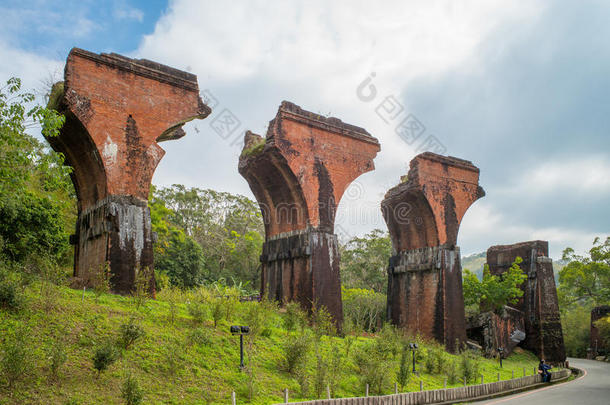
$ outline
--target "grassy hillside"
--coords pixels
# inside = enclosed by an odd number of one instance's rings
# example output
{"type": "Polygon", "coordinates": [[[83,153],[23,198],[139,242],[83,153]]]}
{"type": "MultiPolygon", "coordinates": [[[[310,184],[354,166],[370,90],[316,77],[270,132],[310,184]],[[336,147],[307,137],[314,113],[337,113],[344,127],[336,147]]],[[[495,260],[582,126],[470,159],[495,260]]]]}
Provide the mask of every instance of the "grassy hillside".
{"type": "MultiPolygon", "coordinates": [[[[400,369],[401,358],[411,367],[411,353],[402,351],[403,344],[411,340],[388,328],[379,335],[337,337],[319,336],[320,327],[299,326],[299,313],[280,311],[270,303],[240,303],[230,297],[231,291],[205,288],[187,293],[168,290],[162,291],[157,300],[146,300],[80,291],[35,281],[22,289],[23,302],[16,311],[0,307],[0,333],[1,339],[0,404],[122,404],[121,389],[128,374],[136,380],[143,392],[145,404],[185,404],[228,403],[232,391],[236,391],[239,403],[267,404],[281,402],[284,388],[289,388],[291,400],[316,397],[316,387],[325,393],[327,383],[331,385],[334,396],[362,396],[367,378],[381,378],[379,385],[382,393],[391,393],[400,369]],[[136,340],[127,350],[121,348],[119,358],[99,375],[93,367],[92,359],[97,349],[107,344],[118,345],[121,325],[130,323],[143,329],[144,336],[136,340]],[[228,333],[230,324],[249,324],[253,333],[246,341],[246,370],[239,371],[239,338],[228,333]],[[294,355],[306,340],[309,351],[301,368],[292,373],[286,371],[286,354],[294,355]],[[21,366],[24,371],[9,388],[9,369],[21,366]],[[59,364],[54,374],[52,363],[59,364]]],[[[524,351],[510,357],[500,370],[497,361],[464,354],[460,356],[446,354],[438,346],[419,340],[418,366],[422,376],[410,375],[405,390],[418,390],[421,377],[427,390],[442,387],[445,374],[458,378],[467,370],[473,384],[483,372],[487,381],[495,380],[499,371],[503,379],[510,378],[513,369],[519,377],[524,366],[530,374],[538,359],[524,351]]],[[[322,316],[316,325],[324,325],[322,316]]],[[[460,385],[456,379],[448,385],[460,385]]]]}

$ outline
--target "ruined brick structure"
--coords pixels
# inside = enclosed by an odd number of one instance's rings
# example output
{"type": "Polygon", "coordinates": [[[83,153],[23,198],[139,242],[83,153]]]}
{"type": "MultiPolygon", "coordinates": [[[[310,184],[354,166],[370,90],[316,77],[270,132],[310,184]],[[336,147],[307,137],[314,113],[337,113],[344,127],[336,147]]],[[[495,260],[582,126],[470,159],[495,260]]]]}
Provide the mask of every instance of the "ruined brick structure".
{"type": "Polygon", "coordinates": [[[115,54],[96,54],[75,48],[70,51],[65,68],[65,80],[54,86],[49,105],[65,115],[66,121],[59,136],[48,139],[53,149],[64,154],[68,165],[73,167],[72,177],[78,200],[78,217],[75,234],[72,238],[75,248],[74,276],[85,283],[89,283],[93,273],[101,270],[108,262],[112,291],[119,293],[128,293],[132,290],[137,269],[153,268],[152,235],[147,199],[153,174],[164,153],[158,142],[180,138],[186,134],[180,127],[189,120],[206,117],[212,111],[200,100],[196,76],[151,61],[131,59],[115,54]]]}
{"type": "Polygon", "coordinates": [[[523,312],[509,306],[505,306],[502,311],[498,313],[491,311],[482,313],[468,319],[467,322],[467,333],[468,339],[476,341],[482,347],[484,354],[488,357],[494,357],[498,355],[498,347],[503,349],[502,356],[504,358],[511,354],[515,347],[519,345],[525,338],[525,329],[524,316],[523,312]]]}
{"type": "Polygon", "coordinates": [[[595,327],[594,323],[599,320],[607,316],[610,316],[610,306],[606,305],[603,306],[599,306],[592,309],[590,318],[591,322],[590,327],[590,343],[589,358],[595,358],[596,356],[605,354],[605,355],[609,354],[610,350],[600,336],[598,328],[595,327]]]}
{"type": "Polygon", "coordinates": [[[548,241],[531,241],[508,245],[490,247],[487,252],[487,261],[491,274],[499,275],[506,271],[518,256],[524,260],[519,267],[529,276],[522,286],[524,295],[514,307],[524,312],[524,318],[526,337],[521,346],[528,350],[533,351],[538,357],[555,364],[564,362],[566,357],[559,311],[557,294],[553,270],[552,261],[548,256],[548,241]]]}
{"type": "Polygon", "coordinates": [[[387,316],[394,324],[437,340],[446,346],[448,350],[455,351],[458,345],[466,340],[466,334],[460,253],[456,243],[460,223],[467,209],[478,199],[485,195],[479,184],[479,169],[468,161],[427,152],[417,156],[411,161],[407,179],[388,191],[382,203],[382,211],[392,240],[393,254],[389,261],[388,276],[388,295],[387,316]]]}
{"type": "Polygon", "coordinates": [[[243,151],[239,161],[239,172],[247,181],[261,208],[265,226],[265,241],[261,257],[262,267],[261,293],[281,302],[297,301],[310,310],[313,304],[326,307],[339,326],[342,320],[342,308],[337,237],[334,233],[335,212],[343,194],[352,181],[362,174],[374,169],[373,159],[380,149],[379,142],[364,129],[344,123],[336,118],[328,118],[306,111],[291,103],[283,101],[275,118],[269,123],[266,139],[247,131],[243,151]]]}

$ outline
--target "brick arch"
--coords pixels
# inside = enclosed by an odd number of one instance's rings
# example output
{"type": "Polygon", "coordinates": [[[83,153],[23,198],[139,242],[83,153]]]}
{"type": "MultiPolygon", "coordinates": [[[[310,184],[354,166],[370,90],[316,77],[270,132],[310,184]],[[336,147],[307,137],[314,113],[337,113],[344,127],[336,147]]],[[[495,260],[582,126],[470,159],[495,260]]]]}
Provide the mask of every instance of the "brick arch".
{"type": "MultiPolygon", "coordinates": [[[[260,206],[265,228],[265,233],[270,237],[274,237],[280,234],[292,231],[306,229],[309,224],[309,217],[304,196],[300,187],[296,186],[298,181],[288,164],[285,157],[272,146],[263,153],[257,154],[248,160],[248,170],[240,169],[242,173],[250,185],[252,191],[260,206]]],[[[263,141],[259,135],[248,132],[246,146],[250,143],[263,141]]]]}
{"type": "Polygon", "coordinates": [[[406,188],[404,192],[382,202],[382,213],[386,222],[392,241],[393,249],[397,252],[406,250],[422,248],[428,246],[435,246],[439,244],[439,238],[434,214],[427,199],[421,190],[406,188]]]}
{"type": "Polygon", "coordinates": [[[455,351],[466,338],[466,331],[461,273],[460,251],[456,244],[460,222],[469,206],[484,195],[483,189],[478,185],[479,171],[471,162],[452,157],[447,157],[427,152],[415,157],[410,163],[410,168],[407,178],[397,186],[388,191],[382,203],[382,209],[393,244],[394,250],[388,266],[388,296],[387,315],[393,323],[410,331],[420,333],[429,338],[433,338],[444,344],[448,350],[455,351]]]}
{"type": "Polygon", "coordinates": [[[363,173],[374,169],[373,160],[380,148],[378,141],[363,129],[344,123],[336,118],[319,116],[284,100],[270,124],[265,139],[248,131],[245,136],[243,151],[239,161],[239,172],[248,182],[261,207],[266,224],[266,232],[262,255],[261,293],[281,302],[298,301],[305,309],[311,309],[314,304],[326,307],[339,327],[342,321],[341,288],[339,270],[339,257],[337,237],[334,233],[334,223],[337,206],[345,190],[353,180],[363,173]]]}
{"type": "Polygon", "coordinates": [[[105,168],[98,150],[89,133],[79,119],[64,106],[57,106],[58,111],[63,112],[66,120],[62,130],[63,136],[51,137],[47,139],[54,150],[59,151],[64,155],[66,164],[73,168],[70,175],[76,193],[79,212],[92,206],[98,201],[105,198],[108,194],[105,168]]]}
{"type": "MultiPolygon", "coordinates": [[[[52,147],[66,156],[66,163],[74,168],[72,178],[78,198],[78,215],[75,234],[71,239],[75,245],[74,276],[83,284],[90,284],[94,274],[109,263],[110,281],[113,292],[127,294],[133,290],[138,269],[153,269],[152,232],[148,201],[148,196],[153,174],[165,151],[156,142],[179,138],[185,134],[181,127],[190,120],[204,118],[212,112],[200,99],[196,76],[148,60],[127,58],[116,54],[95,54],[75,47],[70,53],[66,63],[63,83],[55,84],[49,107],[66,114],[66,122],[59,135],[49,140],[52,147]]],[[[150,278],[150,290],[154,293],[154,277],[150,278]]]]}

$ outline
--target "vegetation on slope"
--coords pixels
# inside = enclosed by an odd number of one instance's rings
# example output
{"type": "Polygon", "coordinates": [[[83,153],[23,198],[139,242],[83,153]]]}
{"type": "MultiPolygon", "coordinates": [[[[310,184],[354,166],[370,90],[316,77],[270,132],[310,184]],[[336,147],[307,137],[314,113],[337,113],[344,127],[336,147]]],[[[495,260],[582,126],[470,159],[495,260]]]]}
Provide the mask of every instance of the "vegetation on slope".
{"type": "Polygon", "coordinates": [[[478,380],[481,372],[487,381],[495,380],[499,371],[503,379],[510,378],[513,369],[519,377],[524,366],[529,374],[537,361],[531,354],[519,353],[504,361],[504,368],[500,369],[497,361],[482,358],[467,352],[461,355],[448,355],[436,344],[404,336],[387,326],[377,334],[348,334],[344,337],[334,336],[325,311],[318,311],[308,320],[294,304],[283,310],[268,302],[238,302],[239,291],[218,284],[186,292],[171,288],[161,291],[157,300],[144,300],[140,297],[126,297],[73,290],[47,281],[27,280],[17,274],[2,270],[2,286],[15,286],[18,305],[4,304],[0,310],[1,361],[0,384],[0,403],[97,404],[123,403],[122,389],[135,383],[141,391],[145,403],[228,403],[232,390],[237,393],[238,401],[262,404],[281,402],[283,390],[288,387],[292,400],[324,396],[328,384],[334,396],[356,396],[363,395],[366,383],[371,384],[371,392],[387,394],[393,392],[393,383],[400,380],[401,360],[406,390],[418,390],[420,378],[426,389],[442,387],[445,376],[449,376],[449,385],[459,385],[465,373],[471,384],[478,380]],[[245,338],[246,368],[239,370],[239,338],[229,333],[229,325],[249,325],[252,333],[245,338]],[[405,352],[405,343],[418,340],[417,367],[422,376],[410,373],[412,352],[405,352]],[[92,358],[97,355],[117,358],[98,374],[92,358]],[[136,338],[127,346],[125,334],[132,337],[135,331],[136,338]]]}

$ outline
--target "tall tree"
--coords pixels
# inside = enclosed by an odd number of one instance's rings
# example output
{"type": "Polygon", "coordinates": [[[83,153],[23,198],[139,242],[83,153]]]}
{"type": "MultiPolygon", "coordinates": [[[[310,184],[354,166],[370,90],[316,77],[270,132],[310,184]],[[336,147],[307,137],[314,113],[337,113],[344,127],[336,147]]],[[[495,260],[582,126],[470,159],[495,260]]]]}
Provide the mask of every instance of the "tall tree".
{"type": "Polygon", "coordinates": [[[51,110],[35,104],[34,94],[22,91],[20,79],[12,78],[0,90],[0,250],[4,256],[13,261],[23,261],[32,256],[42,256],[66,264],[70,261],[68,233],[74,226],[75,214],[75,202],[73,186],[69,178],[69,168],[63,166],[63,157],[50,149],[26,131],[40,130],[45,137],[57,136],[65,118],[51,110]]]}
{"type": "Polygon", "coordinates": [[[347,244],[341,247],[341,276],[342,284],[348,288],[352,288],[371,289],[377,292],[385,294],[387,287],[387,272],[388,260],[391,254],[392,248],[390,239],[388,233],[379,229],[375,229],[363,237],[355,237],[348,241],[347,244]]]}
{"type": "Polygon", "coordinates": [[[567,261],[567,265],[559,271],[559,284],[558,293],[561,307],[566,308],[573,304],[577,303],[583,305],[601,305],[610,303],[610,236],[603,243],[599,237],[595,239],[592,247],[589,251],[587,256],[576,255],[573,249],[568,247],[563,252],[562,260],[567,261]]]}

